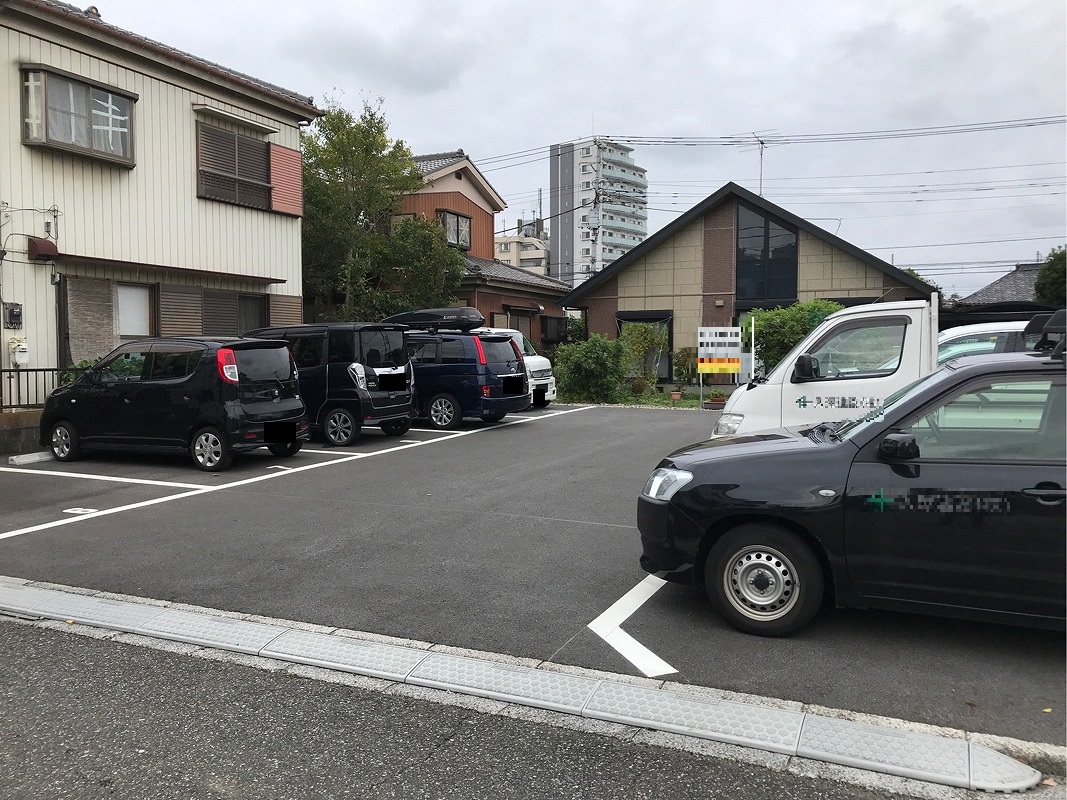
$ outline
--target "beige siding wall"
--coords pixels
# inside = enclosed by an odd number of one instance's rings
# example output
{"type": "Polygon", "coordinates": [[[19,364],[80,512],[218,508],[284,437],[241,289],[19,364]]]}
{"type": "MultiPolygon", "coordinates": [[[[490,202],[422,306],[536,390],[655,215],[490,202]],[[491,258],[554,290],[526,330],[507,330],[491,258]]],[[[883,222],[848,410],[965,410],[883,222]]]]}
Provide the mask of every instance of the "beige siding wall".
{"type": "MultiPolygon", "coordinates": [[[[256,291],[296,295],[301,293],[300,219],[196,198],[196,149],[194,104],[207,105],[279,130],[273,134],[258,133],[237,124],[204,117],[211,124],[289,148],[300,149],[296,119],[251,98],[244,98],[161,65],[154,66],[86,40],[67,46],[50,29],[18,31],[0,26],[0,169],[0,221],[8,254],[0,270],[0,288],[5,302],[23,302],[27,324],[21,332],[4,329],[0,365],[9,366],[8,338],[25,337],[31,349],[31,366],[55,366],[57,356],[55,287],[51,285],[49,264],[26,264],[26,236],[52,237],[62,253],[103,260],[218,272],[223,283],[227,272],[283,279],[287,282],[269,287],[256,283],[256,291]],[[21,144],[21,64],[43,64],[138,95],[135,106],[133,143],[136,167],[129,169],[88,158],[21,144]]],[[[59,263],[59,272],[85,274],[59,263]]],[[[129,280],[105,269],[106,278],[129,280]]],[[[0,16],[1,25],[11,25],[11,17],[0,16]]]]}
{"type": "Polygon", "coordinates": [[[803,304],[821,296],[848,297],[866,297],[881,295],[887,276],[878,269],[866,265],[857,259],[804,231],[800,231],[798,239],[798,301],[803,304]]]}
{"type": "Polygon", "coordinates": [[[619,311],[674,310],[674,346],[696,345],[697,328],[701,325],[703,306],[703,221],[697,221],[687,227],[623,271],[618,276],[619,311]]]}

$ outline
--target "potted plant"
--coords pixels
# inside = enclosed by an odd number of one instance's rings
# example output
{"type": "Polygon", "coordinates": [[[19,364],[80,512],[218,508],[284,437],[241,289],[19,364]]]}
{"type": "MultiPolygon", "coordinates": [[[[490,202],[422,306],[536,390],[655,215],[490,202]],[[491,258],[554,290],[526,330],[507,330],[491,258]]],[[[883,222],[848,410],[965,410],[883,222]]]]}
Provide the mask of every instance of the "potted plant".
{"type": "Polygon", "coordinates": [[[712,389],[708,397],[704,402],[704,408],[711,410],[719,410],[724,407],[728,396],[725,390],[721,389],[712,389]]]}

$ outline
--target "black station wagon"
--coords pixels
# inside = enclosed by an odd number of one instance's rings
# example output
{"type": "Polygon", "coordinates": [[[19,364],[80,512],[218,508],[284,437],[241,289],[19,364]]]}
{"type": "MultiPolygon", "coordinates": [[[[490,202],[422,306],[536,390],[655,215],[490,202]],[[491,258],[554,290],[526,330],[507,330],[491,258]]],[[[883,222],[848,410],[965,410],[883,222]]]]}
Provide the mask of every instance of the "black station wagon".
{"type": "Polygon", "coordinates": [[[229,466],[235,453],[266,446],[275,456],[293,456],[310,433],[291,355],[286,342],[232,337],[148,338],[121,345],[72,383],[55,389],[46,401],[41,420],[40,444],[49,448],[57,461],[72,461],[88,450],[133,450],[151,452],[188,452],[200,470],[219,471],[229,466]]]}
{"type": "Polygon", "coordinates": [[[703,586],[719,614],[738,630],[775,637],[797,631],[812,619],[828,594],[839,607],[896,609],[972,619],[1055,628],[1064,627],[1067,565],[1067,472],[1067,448],[1065,371],[1061,342],[1059,350],[969,357],[953,361],[895,394],[861,420],[720,437],[685,447],[664,458],[650,476],[637,504],[643,568],[668,580],[703,586]]]}

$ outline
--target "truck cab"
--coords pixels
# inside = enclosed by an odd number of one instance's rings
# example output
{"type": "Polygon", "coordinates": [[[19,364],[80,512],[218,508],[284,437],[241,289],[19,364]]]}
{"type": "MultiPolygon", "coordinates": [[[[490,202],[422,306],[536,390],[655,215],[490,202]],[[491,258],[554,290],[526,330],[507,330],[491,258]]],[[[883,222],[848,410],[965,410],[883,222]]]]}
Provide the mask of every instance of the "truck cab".
{"type": "Polygon", "coordinates": [[[831,314],[811,332],[767,375],[737,388],[729,398],[713,430],[713,436],[853,419],[881,406],[887,396],[936,369],[938,336],[937,294],[928,301],[905,301],[855,306],[831,314]]]}

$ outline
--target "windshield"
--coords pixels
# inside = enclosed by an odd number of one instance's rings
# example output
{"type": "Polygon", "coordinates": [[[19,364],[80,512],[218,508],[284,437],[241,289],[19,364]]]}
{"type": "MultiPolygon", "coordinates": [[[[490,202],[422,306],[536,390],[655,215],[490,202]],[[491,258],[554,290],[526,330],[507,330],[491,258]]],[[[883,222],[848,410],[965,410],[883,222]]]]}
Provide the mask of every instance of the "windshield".
{"type": "Polygon", "coordinates": [[[923,390],[929,385],[941,379],[943,370],[938,370],[911,383],[888,396],[880,408],[873,409],[863,416],[857,419],[848,421],[835,430],[835,435],[842,439],[852,439],[861,434],[870,427],[881,422],[885,411],[901,401],[906,399],[923,390]]]}
{"type": "Polygon", "coordinates": [[[239,377],[242,382],[250,382],[288,380],[292,377],[292,370],[289,349],[285,347],[237,349],[234,350],[239,373],[239,377]]]}
{"type": "Polygon", "coordinates": [[[539,354],[528,338],[522,337],[521,349],[524,355],[529,356],[537,356],[539,354]]]}

